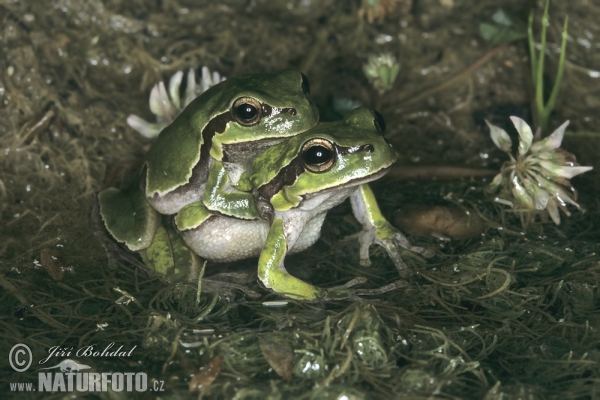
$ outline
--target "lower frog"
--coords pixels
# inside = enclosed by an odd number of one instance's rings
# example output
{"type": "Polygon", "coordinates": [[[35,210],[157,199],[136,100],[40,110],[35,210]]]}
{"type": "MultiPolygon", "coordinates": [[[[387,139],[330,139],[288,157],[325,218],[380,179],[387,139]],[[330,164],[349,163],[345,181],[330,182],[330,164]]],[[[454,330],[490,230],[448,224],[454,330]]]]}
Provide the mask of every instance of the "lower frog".
{"type": "Polygon", "coordinates": [[[426,255],[430,253],[423,248],[411,246],[407,239],[384,218],[367,183],[383,176],[395,161],[395,151],[384,138],[385,122],[380,114],[360,107],[342,121],[321,123],[312,129],[269,148],[256,157],[252,164],[239,180],[237,188],[253,193],[261,216],[252,220],[212,214],[201,202],[189,204],[174,218],[174,224],[187,245],[202,258],[220,263],[258,256],[258,277],[264,286],[291,298],[306,300],[316,300],[330,296],[327,290],[310,284],[290,275],[283,266],[287,254],[297,253],[309,247],[318,239],[325,216],[331,208],[350,198],[353,212],[364,228],[359,235],[361,264],[369,265],[369,245],[376,244],[383,246],[402,274],[408,271],[400,255],[401,247],[426,255]]]}

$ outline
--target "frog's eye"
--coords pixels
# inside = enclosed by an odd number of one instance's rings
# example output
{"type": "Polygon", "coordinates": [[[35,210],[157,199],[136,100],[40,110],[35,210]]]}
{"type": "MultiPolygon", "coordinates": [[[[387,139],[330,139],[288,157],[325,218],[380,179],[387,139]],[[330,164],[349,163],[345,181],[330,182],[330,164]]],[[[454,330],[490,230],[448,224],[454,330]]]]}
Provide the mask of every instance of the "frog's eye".
{"type": "Polygon", "coordinates": [[[256,125],[260,121],[262,114],[262,107],[259,101],[253,98],[249,97],[242,97],[235,100],[232,106],[231,111],[232,116],[233,120],[244,126],[249,126],[256,125]]]}
{"type": "Polygon", "coordinates": [[[336,152],[333,144],[327,140],[318,138],[316,139],[312,139],[304,144],[301,151],[301,155],[305,168],[312,172],[318,173],[321,172],[325,172],[329,170],[334,166],[336,158],[336,152]]]}
{"type": "Polygon", "coordinates": [[[305,95],[310,95],[310,85],[309,80],[305,74],[301,73],[302,79],[302,90],[305,95]]]}
{"type": "Polygon", "coordinates": [[[374,110],[373,109],[374,120],[374,124],[376,128],[379,133],[384,134],[386,130],[386,123],[383,117],[378,111],[374,110]]]}

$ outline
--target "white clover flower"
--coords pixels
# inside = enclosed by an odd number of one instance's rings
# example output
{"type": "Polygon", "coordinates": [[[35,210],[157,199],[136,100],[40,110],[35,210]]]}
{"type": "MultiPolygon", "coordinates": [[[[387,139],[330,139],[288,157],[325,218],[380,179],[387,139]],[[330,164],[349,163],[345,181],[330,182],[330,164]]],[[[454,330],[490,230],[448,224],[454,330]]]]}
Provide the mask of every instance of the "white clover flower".
{"type": "Polygon", "coordinates": [[[395,81],[400,70],[400,66],[395,57],[388,53],[382,53],[384,54],[370,56],[366,64],[363,65],[363,71],[365,75],[374,88],[381,94],[391,89],[395,81]]]}
{"type": "Polygon", "coordinates": [[[183,71],[179,71],[174,74],[169,81],[169,88],[167,92],[164,82],[160,82],[154,86],[151,92],[149,101],[150,109],[157,119],[156,123],[148,122],[135,115],[129,115],[127,119],[128,125],[145,137],[150,138],[155,138],[166,126],[170,124],[181,111],[194,99],[210,87],[226,79],[217,72],[212,72],[206,67],[202,67],[202,76],[199,83],[196,80],[194,69],[189,70],[187,75],[185,95],[183,102],[180,96],[180,91],[183,75],[183,71]]]}
{"type": "Polygon", "coordinates": [[[512,142],[508,134],[501,128],[486,122],[490,129],[491,137],[497,147],[509,155],[510,161],[505,162],[500,171],[490,184],[490,188],[493,192],[500,189],[502,195],[512,197],[514,201],[496,197],[495,201],[527,210],[547,211],[555,224],[560,225],[560,217],[559,210],[570,216],[566,205],[570,204],[581,210],[581,206],[576,202],[577,192],[568,179],[591,170],[592,166],[579,166],[573,154],[559,148],[563,139],[564,133],[569,121],[564,123],[546,138],[533,143],[533,134],[531,129],[524,120],[513,116],[511,119],[519,135],[518,153],[515,157],[510,153],[512,142]]]}

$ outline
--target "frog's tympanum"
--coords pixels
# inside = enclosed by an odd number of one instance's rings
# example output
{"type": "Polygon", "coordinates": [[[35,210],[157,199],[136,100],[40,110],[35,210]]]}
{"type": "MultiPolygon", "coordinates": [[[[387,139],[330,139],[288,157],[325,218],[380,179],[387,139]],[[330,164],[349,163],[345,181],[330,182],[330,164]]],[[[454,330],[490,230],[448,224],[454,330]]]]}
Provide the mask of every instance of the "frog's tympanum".
{"type": "Polygon", "coordinates": [[[383,246],[401,272],[405,266],[400,255],[400,247],[422,252],[422,248],[412,247],[404,236],[385,220],[367,183],[383,176],[396,159],[394,151],[384,138],[385,123],[381,115],[364,108],[357,109],[342,121],[315,124],[317,118],[314,106],[306,98],[308,81],[300,74],[290,70],[274,75],[255,75],[231,79],[211,88],[191,103],[172,124],[163,131],[149,152],[142,178],[141,188],[124,192],[111,188],[99,194],[100,212],[110,234],[130,249],[139,252],[147,266],[166,280],[195,280],[198,274],[199,257],[216,262],[225,262],[258,256],[258,277],[265,287],[292,298],[310,300],[328,297],[332,293],[291,276],[284,267],[285,255],[305,250],[318,239],[326,213],[349,197],[354,214],[364,228],[359,235],[361,264],[369,265],[369,245],[376,244],[383,246]]]}

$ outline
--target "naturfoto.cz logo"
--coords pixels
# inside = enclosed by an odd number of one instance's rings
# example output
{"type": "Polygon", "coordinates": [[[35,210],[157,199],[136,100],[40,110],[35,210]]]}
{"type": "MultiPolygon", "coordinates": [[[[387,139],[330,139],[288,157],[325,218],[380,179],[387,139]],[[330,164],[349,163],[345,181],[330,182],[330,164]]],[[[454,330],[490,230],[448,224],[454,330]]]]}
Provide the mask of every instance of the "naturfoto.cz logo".
{"type": "MultiPolygon", "coordinates": [[[[36,389],[32,382],[24,383],[10,383],[10,390],[14,392],[106,392],[110,390],[116,392],[128,392],[163,391],[163,381],[152,381],[152,387],[149,389],[147,374],[143,372],[87,372],[93,367],[68,358],[52,366],[40,368],[38,372],[38,384],[36,389]]],[[[113,351],[114,343],[112,343],[102,350],[95,350],[91,345],[77,350],[62,348],[56,346],[49,349],[49,355],[38,363],[43,364],[53,357],[68,356],[72,354],[89,357],[130,356],[135,347],[128,351],[124,351],[121,346],[113,351]]],[[[16,372],[24,372],[31,366],[33,357],[30,348],[24,344],[17,344],[9,351],[9,364],[16,372]]]]}

